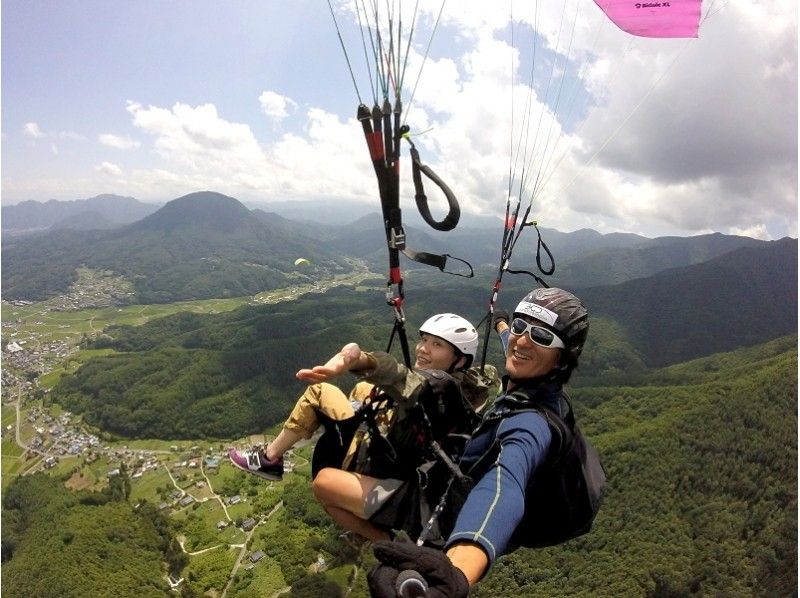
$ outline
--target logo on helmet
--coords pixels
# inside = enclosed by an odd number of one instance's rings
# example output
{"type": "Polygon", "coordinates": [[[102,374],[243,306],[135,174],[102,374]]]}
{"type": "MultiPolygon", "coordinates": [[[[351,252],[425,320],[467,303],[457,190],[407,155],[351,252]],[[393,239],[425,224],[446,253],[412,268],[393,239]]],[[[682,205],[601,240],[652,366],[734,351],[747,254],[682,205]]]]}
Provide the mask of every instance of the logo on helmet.
{"type": "Polygon", "coordinates": [[[521,301],[517,306],[514,312],[524,314],[535,318],[553,327],[558,318],[559,315],[537,304],[525,301],[521,301]]]}

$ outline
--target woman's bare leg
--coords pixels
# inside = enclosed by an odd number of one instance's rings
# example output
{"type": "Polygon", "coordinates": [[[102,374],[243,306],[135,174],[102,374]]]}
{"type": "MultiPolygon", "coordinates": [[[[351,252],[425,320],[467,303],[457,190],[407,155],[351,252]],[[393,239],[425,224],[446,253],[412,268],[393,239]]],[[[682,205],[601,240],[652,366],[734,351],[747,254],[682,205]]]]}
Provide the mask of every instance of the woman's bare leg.
{"type": "Polygon", "coordinates": [[[370,540],[384,540],[389,539],[389,534],[371,523],[366,519],[364,512],[364,506],[367,496],[374,488],[378,482],[376,478],[333,468],[323,468],[312,482],[312,488],[317,499],[325,509],[338,524],[370,540]]]}
{"type": "Polygon", "coordinates": [[[282,456],[285,452],[291,448],[300,440],[304,438],[304,435],[291,429],[283,428],[276,438],[271,441],[264,450],[266,457],[270,460],[274,460],[282,456]]]}

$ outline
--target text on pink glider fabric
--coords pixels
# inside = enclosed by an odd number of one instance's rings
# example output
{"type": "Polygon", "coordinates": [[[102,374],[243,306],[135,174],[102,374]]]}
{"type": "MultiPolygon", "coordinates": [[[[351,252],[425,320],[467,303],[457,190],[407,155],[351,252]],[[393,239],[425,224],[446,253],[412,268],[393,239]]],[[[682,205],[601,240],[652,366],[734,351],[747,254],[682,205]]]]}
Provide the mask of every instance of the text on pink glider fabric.
{"type": "Polygon", "coordinates": [[[656,1],[626,0],[595,0],[595,2],[616,25],[623,30],[634,35],[645,37],[697,37],[701,12],[701,0],[678,0],[656,1]]]}

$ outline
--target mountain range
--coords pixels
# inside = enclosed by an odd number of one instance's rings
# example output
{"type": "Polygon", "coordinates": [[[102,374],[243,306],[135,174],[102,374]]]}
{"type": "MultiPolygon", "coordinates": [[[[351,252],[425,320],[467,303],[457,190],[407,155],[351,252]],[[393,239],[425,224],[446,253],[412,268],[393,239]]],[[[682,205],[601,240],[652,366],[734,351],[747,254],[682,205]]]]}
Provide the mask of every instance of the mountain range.
{"type": "MultiPolygon", "coordinates": [[[[380,290],[340,287],[331,292],[298,297],[295,301],[270,305],[252,305],[222,314],[181,314],[151,321],[141,327],[110,327],[91,346],[114,349],[115,355],[90,361],[73,376],[64,379],[53,395],[75,412],[85,412],[94,425],[124,436],[165,437],[198,433],[213,437],[229,437],[238,433],[255,433],[280,421],[303,386],[292,376],[298,369],[322,362],[348,340],[367,348],[384,349],[393,322],[380,290]],[[237,406],[235,413],[225,407],[233,401],[237,406]],[[275,406],[271,410],[262,409],[266,400],[275,406]],[[181,414],[168,419],[166,413],[181,414]]],[[[590,335],[572,385],[626,385],[656,368],[681,363],[691,359],[750,346],[797,333],[797,240],[787,239],[755,248],[745,247],[709,261],[618,284],[576,290],[590,312],[590,335]]],[[[426,277],[412,277],[408,281],[406,310],[408,334],[414,338],[416,325],[432,313],[450,311],[478,322],[484,314],[487,287],[471,279],[448,278],[431,285],[426,277]]],[[[533,284],[521,278],[504,287],[497,305],[510,310],[533,284]]],[[[487,363],[502,363],[498,342],[490,341],[487,363]]]]}
{"type": "Polygon", "coordinates": [[[50,200],[46,202],[25,201],[15,205],[2,207],[2,229],[4,234],[46,230],[52,228],[62,228],[82,230],[110,228],[134,222],[156,211],[161,206],[141,202],[133,198],[110,194],[102,194],[91,198],[69,201],[50,200]]]}
{"type": "MultiPolygon", "coordinates": [[[[24,237],[4,235],[2,284],[4,297],[37,300],[65,292],[76,277],[77,266],[108,269],[130,279],[136,291],[135,300],[143,303],[250,294],[284,285],[297,273],[292,264],[300,256],[315,263],[314,276],[350,271],[353,259],[363,262],[374,272],[384,272],[387,267],[385,235],[380,214],[367,214],[348,224],[321,223],[307,219],[299,221],[259,209],[250,210],[237,200],[214,192],[200,192],[181,197],[134,221],[108,229],[111,224],[132,218],[137,210],[152,210],[156,207],[116,196],[102,196],[62,206],[39,204],[38,211],[48,210],[49,218],[35,221],[40,226],[59,217],[47,231],[24,237]],[[102,210],[88,210],[88,206],[107,206],[102,210]]],[[[578,288],[613,284],[650,276],[663,270],[701,263],[740,248],[764,246],[766,242],[746,237],[717,234],[652,239],[632,234],[603,234],[587,229],[567,233],[541,228],[541,235],[556,260],[556,271],[547,284],[578,288]]],[[[406,226],[407,243],[411,249],[451,255],[468,261],[481,276],[495,276],[499,254],[499,227],[459,227],[448,234],[406,226]]],[[[511,269],[534,270],[538,238],[534,229],[526,229],[516,246],[511,269]]],[[[35,223],[20,216],[25,210],[35,212],[29,201],[17,206],[4,207],[4,221],[35,223]],[[16,208],[18,216],[5,216],[16,208]]],[[[418,272],[425,267],[403,258],[403,269],[418,272]]],[[[451,258],[447,268],[463,273],[468,269],[451,258]]],[[[542,252],[543,266],[549,266],[549,257],[542,252]]]]}
{"type": "Polygon", "coordinates": [[[786,238],[757,247],[742,247],[708,261],[693,265],[663,270],[649,277],[632,280],[616,285],[582,289],[578,292],[594,312],[613,319],[629,332],[635,346],[649,365],[659,366],[762,342],[797,331],[797,259],[798,251],[797,240],[786,238]]]}
{"type": "Polygon", "coordinates": [[[76,268],[82,265],[115,272],[131,280],[139,302],[154,303],[203,298],[241,296],[288,285],[297,272],[293,262],[299,257],[313,258],[316,273],[329,275],[349,271],[352,267],[344,258],[311,236],[299,237],[283,227],[280,220],[260,219],[235,199],[217,193],[201,192],[188,195],[169,202],[154,213],[131,224],[109,230],[78,231],[74,230],[58,230],[47,233],[4,240],[2,257],[4,298],[41,299],[64,292],[75,279],[76,268]]]}

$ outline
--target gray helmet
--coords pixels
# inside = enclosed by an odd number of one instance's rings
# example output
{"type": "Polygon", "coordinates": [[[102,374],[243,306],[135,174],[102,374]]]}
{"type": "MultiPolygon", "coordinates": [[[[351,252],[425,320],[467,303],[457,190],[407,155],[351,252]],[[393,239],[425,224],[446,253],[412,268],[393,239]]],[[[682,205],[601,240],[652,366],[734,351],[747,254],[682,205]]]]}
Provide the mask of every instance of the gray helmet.
{"type": "Polygon", "coordinates": [[[588,312],[579,298],[567,291],[557,288],[538,288],[529,292],[516,307],[514,315],[523,315],[532,317],[542,322],[560,338],[566,346],[567,362],[569,372],[577,365],[578,358],[581,353],[588,334],[588,312]]]}

